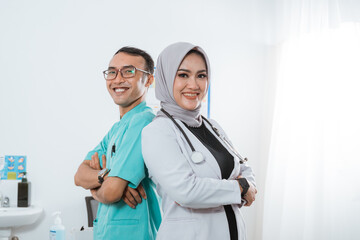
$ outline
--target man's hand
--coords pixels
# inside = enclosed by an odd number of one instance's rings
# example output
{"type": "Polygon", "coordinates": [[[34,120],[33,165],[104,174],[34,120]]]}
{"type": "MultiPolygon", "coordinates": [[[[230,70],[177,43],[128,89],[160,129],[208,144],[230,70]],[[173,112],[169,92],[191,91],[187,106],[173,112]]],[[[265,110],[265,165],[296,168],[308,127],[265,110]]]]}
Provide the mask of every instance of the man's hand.
{"type": "Polygon", "coordinates": [[[92,196],[96,201],[100,202],[100,200],[97,195],[98,189],[100,188],[93,188],[95,189],[90,189],[90,192],[92,196]]]}
{"type": "Polygon", "coordinates": [[[132,208],[136,208],[137,204],[140,204],[142,201],[141,197],[145,199],[147,198],[145,191],[141,184],[139,184],[139,185],[136,189],[130,188],[132,187],[127,186],[124,193],[122,197],[123,201],[132,208]]]}
{"type": "Polygon", "coordinates": [[[90,165],[90,167],[96,170],[101,170],[102,168],[106,168],[106,156],[104,155],[102,155],[102,167],[101,169],[99,157],[97,151],[96,153],[92,155],[89,165],[90,165]]]}
{"type": "MultiPolygon", "coordinates": [[[[99,160],[98,153],[95,153],[91,158],[91,160],[84,160],[80,165],[74,177],[74,181],[76,186],[80,186],[86,189],[91,189],[100,187],[100,183],[98,181],[98,173],[101,169],[99,160]]],[[[103,167],[106,167],[106,158],[104,154],[102,157],[102,161],[103,167]]],[[[107,177],[106,175],[104,179],[108,178],[107,177]]]]}

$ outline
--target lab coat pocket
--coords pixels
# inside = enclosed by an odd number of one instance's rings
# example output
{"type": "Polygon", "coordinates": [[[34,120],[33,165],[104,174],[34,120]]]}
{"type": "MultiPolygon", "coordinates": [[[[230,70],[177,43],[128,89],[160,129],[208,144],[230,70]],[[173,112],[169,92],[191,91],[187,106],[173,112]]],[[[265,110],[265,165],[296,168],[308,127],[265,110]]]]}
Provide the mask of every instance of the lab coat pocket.
{"type": "Polygon", "coordinates": [[[197,237],[197,228],[200,228],[199,223],[197,219],[189,218],[175,218],[171,219],[167,219],[163,221],[161,225],[157,236],[157,240],[176,240],[180,239],[193,240],[199,239],[197,237]]]}

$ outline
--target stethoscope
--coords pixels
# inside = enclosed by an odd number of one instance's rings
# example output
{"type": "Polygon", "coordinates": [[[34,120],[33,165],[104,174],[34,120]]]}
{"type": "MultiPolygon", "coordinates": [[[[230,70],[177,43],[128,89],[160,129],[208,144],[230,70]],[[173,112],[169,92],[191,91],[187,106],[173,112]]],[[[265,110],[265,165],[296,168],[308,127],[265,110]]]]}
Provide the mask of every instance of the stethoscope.
{"type": "MultiPolygon", "coordinates": [[[[185,138],[192,151],[191,160],[195,163],[199,163],[203,161],[205,159],[203,154],[200,152],[196,151],[189,139],[188,137],[180,126],[170,114],[162,108],[160,110],[169,118],[170,118],[177,127],[181,132],[185,138]]],[[[242,164],[248,161],[248,159],[243,157],[238,153],[236,149],[234,149],[228,140],[220,134],[219,130],[211,124],[209,120],[202,116],[202,119],[206,121],[211,127],[216,134],[227,146],[240,160],[239,159],[240,164],[242,164]]]]}

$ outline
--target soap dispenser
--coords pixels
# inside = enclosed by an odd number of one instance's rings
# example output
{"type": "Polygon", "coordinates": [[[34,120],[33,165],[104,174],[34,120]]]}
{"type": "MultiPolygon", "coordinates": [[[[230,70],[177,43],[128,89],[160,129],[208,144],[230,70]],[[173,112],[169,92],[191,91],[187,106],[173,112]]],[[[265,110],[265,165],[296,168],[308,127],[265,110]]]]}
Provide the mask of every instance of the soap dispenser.
{"type": "Polygon", "coordinates": [[[25,171],[21,181],[21,182],[18,183],[18,197],[17,206],[20,207],[29,207],[31,203],[30,202],[31,193],[30,190],[30,182],[27,181],[26,173],[25,171]]]}
{"type": "Polygon", "coordinates": [[[50,228],[50,240],[65,240],[65,228],[63,224],[62,226],[62,222],[60,216],[61,212],[59,211],[53,213],[53,216],[55,216],[54,226],[53,224],[50,228]]]}

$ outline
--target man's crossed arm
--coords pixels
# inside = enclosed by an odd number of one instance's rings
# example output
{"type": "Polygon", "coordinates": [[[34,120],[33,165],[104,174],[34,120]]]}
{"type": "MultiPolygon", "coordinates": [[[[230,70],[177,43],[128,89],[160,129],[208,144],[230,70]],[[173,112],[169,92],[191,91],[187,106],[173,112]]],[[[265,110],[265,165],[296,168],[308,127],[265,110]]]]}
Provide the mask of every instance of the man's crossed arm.
{"type": "MultiPolygon", "coordinates": [[[[118,177],[109,177],[105,176],[104,181],[101,185],[98,181],[98,173],[101,169],[98,153],[95,153],[91,158],[91,160],[84,160],[79,167],[75,175],[74,180],[76,186],[80,186],[86,189],[90,189],[92,196],[98,201],[107,204],[113,203],[119,201],[123,199],[126,204],[133,208],[138,204],[142,202],[141,196],[146,200],[146,194],[141,184],[135,189],[128,187],[128,181],[125,180],[118,177]]],[[[104,169],[106,166],[106,158],[104,154],[102,157],[102,165],[104,169]]]]}

